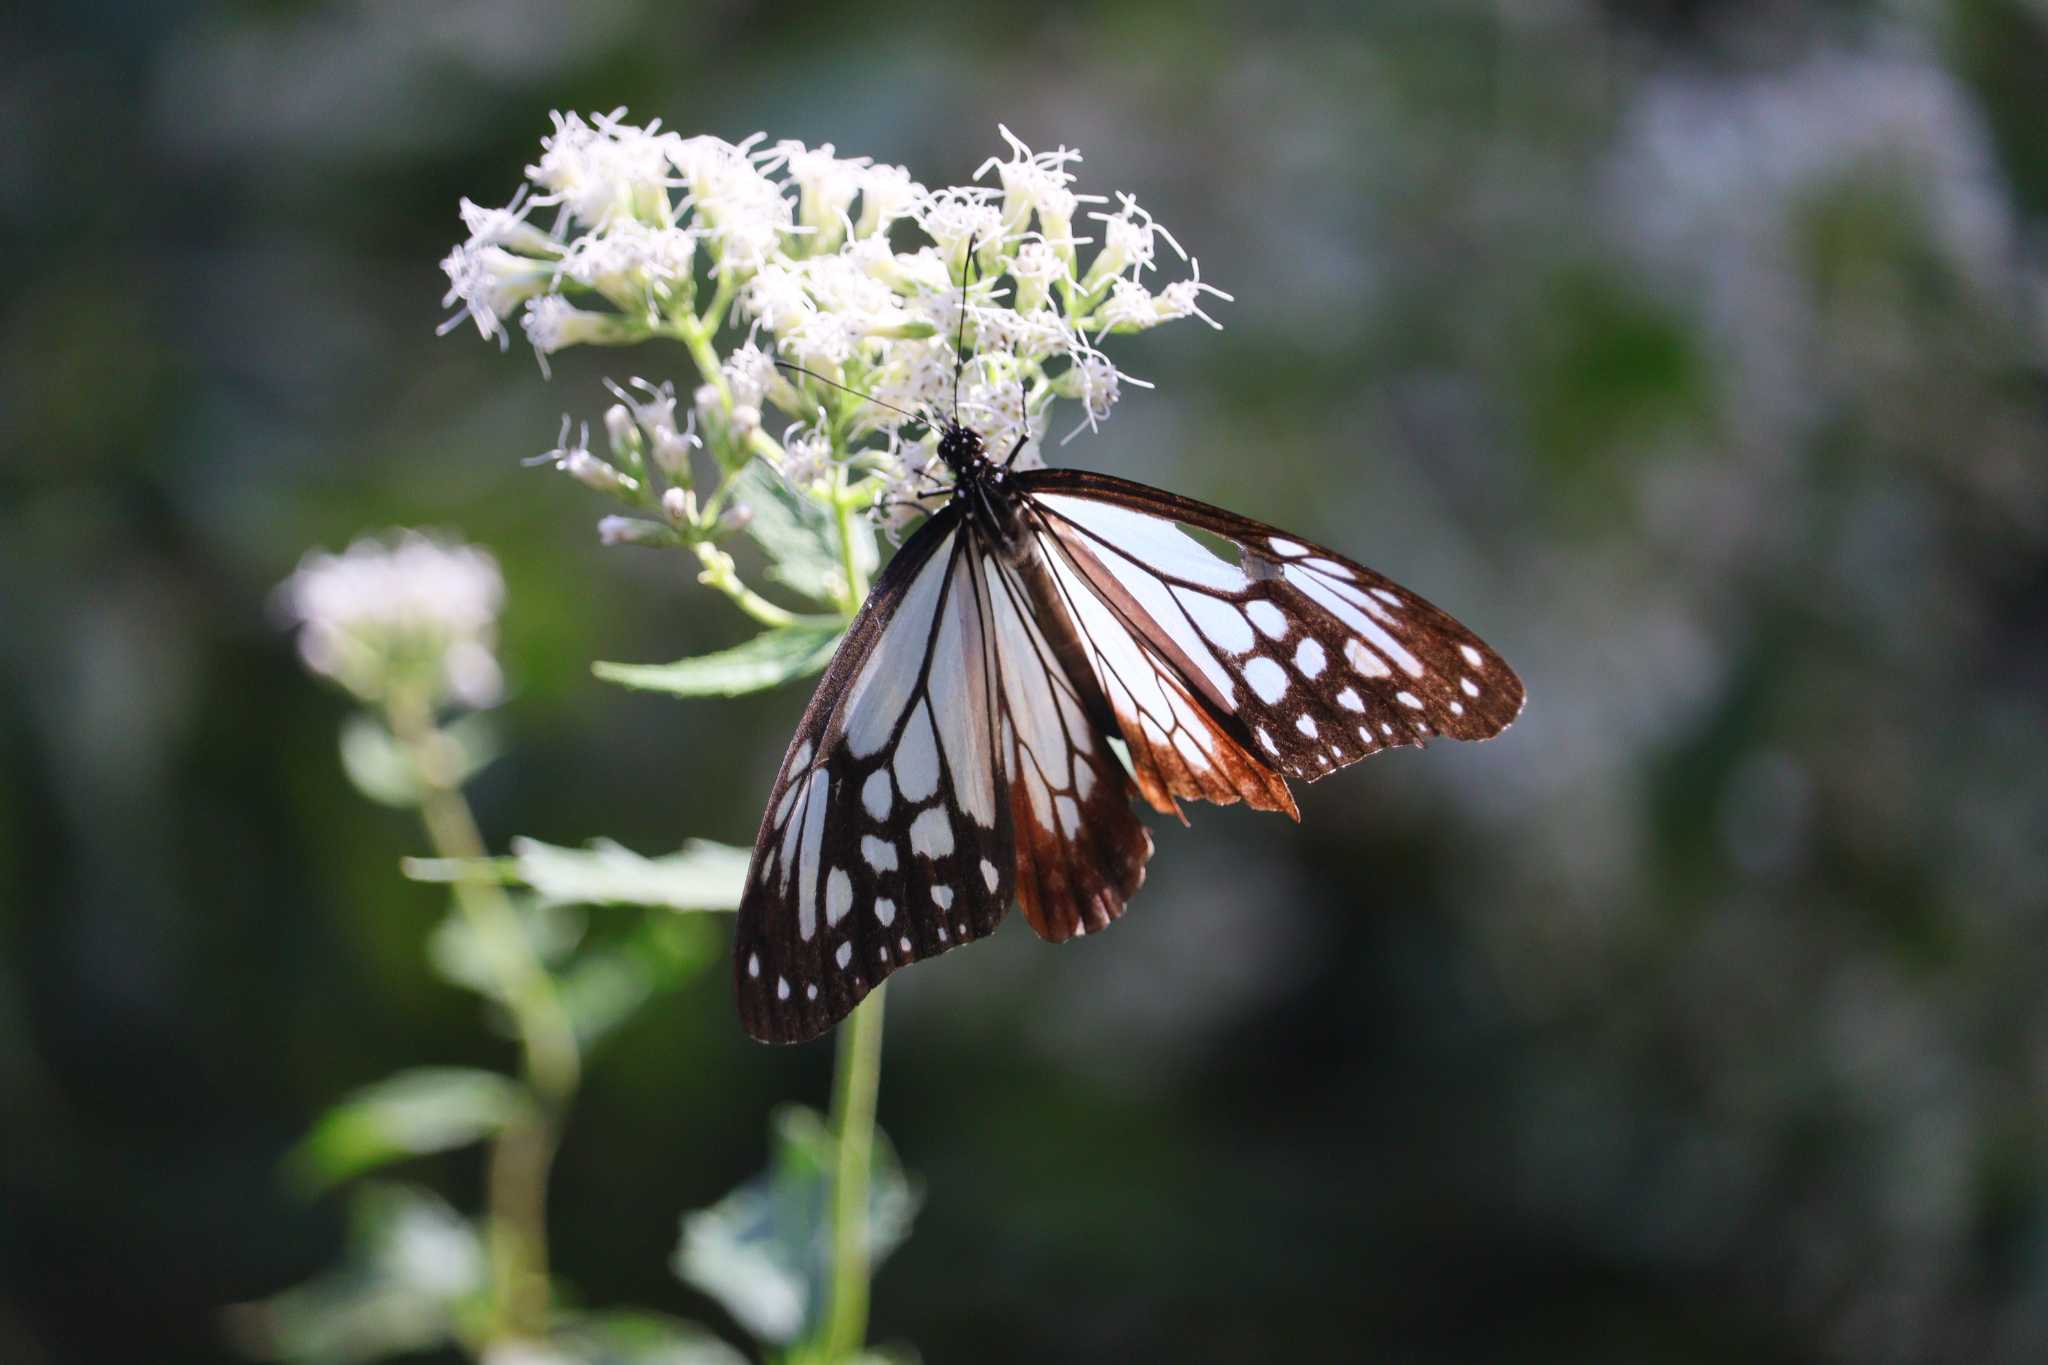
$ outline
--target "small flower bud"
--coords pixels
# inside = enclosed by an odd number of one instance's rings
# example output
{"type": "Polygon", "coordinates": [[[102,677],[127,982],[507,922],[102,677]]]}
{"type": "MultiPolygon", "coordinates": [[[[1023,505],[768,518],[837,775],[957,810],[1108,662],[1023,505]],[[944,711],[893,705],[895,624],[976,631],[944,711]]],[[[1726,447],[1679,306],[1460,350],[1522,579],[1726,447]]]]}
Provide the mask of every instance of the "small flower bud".
{"type": "Polygon", "coordinates": [[[632,413],[624,404],[614,404],[604,413],[604,424],[614,457],[624,463],[637,462],[643,442],[632,413]]]}
{"type": "Polygon", "coordinates": [[[605,546],[636,545],[666,545],[675,543],[675,536],[671,529],[658,523],[638,518],[613,515],[601,518],[598,524],[599,539],[605,546]]]}
{"type": "Polygon", "coordinates": [[[572,477],[594,490],[616,495],[638,491],[638,482],[584,449],[568,451],[561,461],[561,468],[572,477]]]}
{"type": "Polygon", "coordinates": [[[746,528],[754,518],[754,510],[745,503],[735,501],[722,512],[719,518],[719,527],[727,533],[735,533],[746,528]]]}
{"type": "Polygon", "coordinates": [[[661,501],[662,510],[672,523],[680,527],[694,524],[697,512],[696,502],[690,490],[672,486],[663,493],[661,501]]]}
{"type": "Polygon", "coordinates": [[[685,481],[689,478],[689,452],[698,442],[695,436],[678,433],[671,427],[657,427],[653,434],[652,454],[655,465],[672,480],[685,481]]]}

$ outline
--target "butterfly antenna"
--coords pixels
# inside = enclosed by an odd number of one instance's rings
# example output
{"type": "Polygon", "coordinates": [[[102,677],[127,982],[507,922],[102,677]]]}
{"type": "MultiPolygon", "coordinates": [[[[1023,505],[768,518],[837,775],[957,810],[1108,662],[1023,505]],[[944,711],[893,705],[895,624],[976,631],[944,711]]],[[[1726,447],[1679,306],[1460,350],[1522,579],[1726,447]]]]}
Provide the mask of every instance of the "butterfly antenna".
{"type": "Polygon", "coordinates": [[[923,414],[912,412],[829,378],[796,363],[774,360],[774,365],[778,368],[804,375],[826,385],[898,413],[916,421],[930,422],[923,414]]]}
{"type": "Polygon", "coordinates": [[[952,424],[958,427],[959,390],[962,371],[964,367],[964,332],[967,313],[968,287],[976,264],[974,235],[968,239],[966,260],[963,269],[959,315],[956,337],[956,360],[952,406],[952,424]]]}

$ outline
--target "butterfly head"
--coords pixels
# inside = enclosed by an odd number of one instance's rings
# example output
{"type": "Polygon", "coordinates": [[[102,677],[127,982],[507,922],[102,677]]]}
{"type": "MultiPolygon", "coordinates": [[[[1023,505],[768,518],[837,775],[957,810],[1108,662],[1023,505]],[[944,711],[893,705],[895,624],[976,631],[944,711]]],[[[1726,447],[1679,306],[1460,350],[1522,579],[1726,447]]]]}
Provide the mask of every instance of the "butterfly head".
{"type": "Polygon", "coordinates": [[[979,433],[956,423],[949,423],[943,428],[937,447],[937,454],[957,480],[985,461],[985,446],[979,433]]]}

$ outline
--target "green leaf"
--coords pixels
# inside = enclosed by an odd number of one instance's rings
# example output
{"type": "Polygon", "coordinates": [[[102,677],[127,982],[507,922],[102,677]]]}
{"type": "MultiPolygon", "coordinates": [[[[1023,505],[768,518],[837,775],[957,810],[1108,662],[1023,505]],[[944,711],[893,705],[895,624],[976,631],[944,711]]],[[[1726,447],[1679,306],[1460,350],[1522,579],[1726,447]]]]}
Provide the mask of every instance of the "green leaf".
{"type": "MultiPolygon", "coordinates": [[[[748,1332],[762,1342],[789,1343],[817,1323],[825,1307],[830,1259],[830,1180],[836,1143],[821,1116],[811,1110],[791,1105],[774,1116],[770,1168],[710,1208],[686,1215],[672,1266],[680,1278],[719,1301],[748,1332]]],[[[906,1238],[920,1200],[880,1131],[876,1132],[867,1233],[871,1268],[876,1266],[906,1238]]]]}
{"type": "Polygon", "coordinates": [[[598,661],[591,666],[598,678],[637,690],[656,691],[682,697],[733,696],[767,689],[821,671],[830,659],[844,630],[843,622],[835,619],[802,619],[791,625],[771,629],[741,644],[714,653],[665,664],[632,664],[598,661]]]}
{"type": "Polygon", "coordinates": [[[581,1365],[746,1365],[746,1356],[702,1326],[675,1318],[641,1311],[614,1311],[577,1316],[555,1333],[550,1342],[568,1360],[581,1365]]]}
{"type": "Polygon", "coordinates": [[[344,721],[339,738],[342,769],[361,795],[380,804],[401,808],[417,807],[422,789],[411,760],[386,729],[369,715],[355,714],[344,721]]]}
{"type": "MultiPolygon", "coordinates": [[[[378,803],[400,808],[415,808],[421,801],[421,784],[411,757],[379,720],[360,712],[344,722],[340,735],[340,755],[344,771],[362,795],[378,803]]],[[[490,722],[481,715],[468,715],[440,730],[456,786],[463,784],[497,757],[501,750],[490,722]]]]}
{"type": "Polygon", "coordinates": [[[334,1270],[262,1302],[230,1309],[227,1325],[248,1356],[319,1365],[346,1365],[432,1349],[455,1339],[480,1308],[486,1285],[485,1254],[473,1226],[429,1192],[400,1186],[369,1185],[352,1201],[349,1237],[343,1263],[334,1270]]]}
{"type": "Polygon", "coordinates": [[[462,1068],[422,1068],[402,1072],[355,1092],[325,1113],[288,1160],[288,1169],[313,1188],[328,1186],[375,1167],[404,1158],[464,1146],[489,1136],[528,1113],[529,1102],[521,1086],[496,1073],[462,1068]]]}
{"type": "Polygon", "coordinates": [[[592,1046],[633,1016],[646,1002],[694,977],[716,957],[722,939],[702,916],[651,915],[641,917],[633,932],[622,941],[585,951],[560,979],[560,994],[578,1037],[586,1047],[592,1046]]]}
{"type": "Polygon", "coordinates": [[[702,840],[689,840],[680,851],[651,859],[607,839],[593,839],[585,849],[569,849],[518,836],[511,843],[520,879],[549,901],[572,904],[646,906],[682,911],[735,911],[741,899],[751,851],[702,840]]]}
{"type": "MultiPolygon", "coordinates": [[[[844,573],[835,520],[828,508],[792,492],[779,474],[758,460],[741,472],[734,485],[734,497],[753,513],[746,532],[768,554],[770,578],[816,601],[835,605],[844,587],[844,573]]],[[[872,575],[880,557],[869,518],[863,516],[850,519],[854,532],[854,559],[864,575],[872,575]]]]}
{"type": "Polygon", "coordinates": [[[450,883],[473,877],[500,884],[529,886],[555,904],[636,905],[685,911],[737,909],[743,888],[751,851],[702,840],[689,840],[679,852],[650,859],[605,838],[593,839],[585,849],[570,849],[519,836],[512,841],[513,857],[466,859],[403,859],[400,868],[409,879],[430,883],[450,883]]]}
{"type": "MultiPolygon", "coordinates": [[[[427,940],[428,961],[445,980],[502,1003],[502,983],[497,965],[459,909],[451,909],[427,940]]],[[[526,897],[515,900],[514,909],[534,955],[550,967],[563,962],[583,942],[590,917],[579,909],[526,897]]],[[[518,884],[516,858],[481,860],[427,860],[424,868],[407,859],[406,874],[425,881],[456,881],[479,863],[503,864],[505,881],[518,884]]]]}

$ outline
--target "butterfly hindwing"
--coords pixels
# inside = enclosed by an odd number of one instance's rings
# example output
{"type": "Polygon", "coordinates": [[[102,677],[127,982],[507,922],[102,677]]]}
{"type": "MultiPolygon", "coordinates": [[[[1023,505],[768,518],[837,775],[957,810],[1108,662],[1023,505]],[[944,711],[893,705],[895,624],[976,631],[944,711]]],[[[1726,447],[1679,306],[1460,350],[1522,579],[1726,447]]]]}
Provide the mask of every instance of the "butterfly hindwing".
{"type": "Polygon", "coordinates": [[[1106,928],[1142,883],[1153,842],[1132,809],[1133,782],[1109,746],[1111,718],[1081,647],[1075,625],[1036,552],[1008,564],[992,553],[982,560],[986,608],[997,675],[997,740],[1017,842],[1015,881],[1020,907],[1035,931],[1053,943],[1106,928]]]}
{"type": "Polygon", "coordinates": [[[891,561],[821,680],[778,775],[757,841],[739,917],[734,964],[742,1019],[750,1034],[765,1041],[800,1041],[825,1031],[896,968],[994,931],[1014,890],[1011,809],[993,745],[991,649],[974,575],[973,530],[951,509],[935,516],[891,561]]]}
{"type": "Polygon", "coordinates": [[[1478,637],[1434,606],[1360,564],[1262,523],[1127,481],[1084,471],[1046,469],[1015,480],[1040,521],[1041,537],[1074,598],[1085,629],[1103,652],[1105,689],[1142,699],[1156,689],[1179,727],[1147,724],[1161,708],[1139,706],[1140,733],[1125,725],[1142,787],[1163,786],[1174,796],[1232,800],[1293,812],[1282,781],[1261,786],[1256,769],[1311,781],[1387,747],[1424,743],[1437,735],[1480,740],[1503,731],[1519,712],[1525,692],[1514,672],[1478,637]],[[1209,549],[1188,527],[1226,543],[1235,560],[1209,549]]]}

